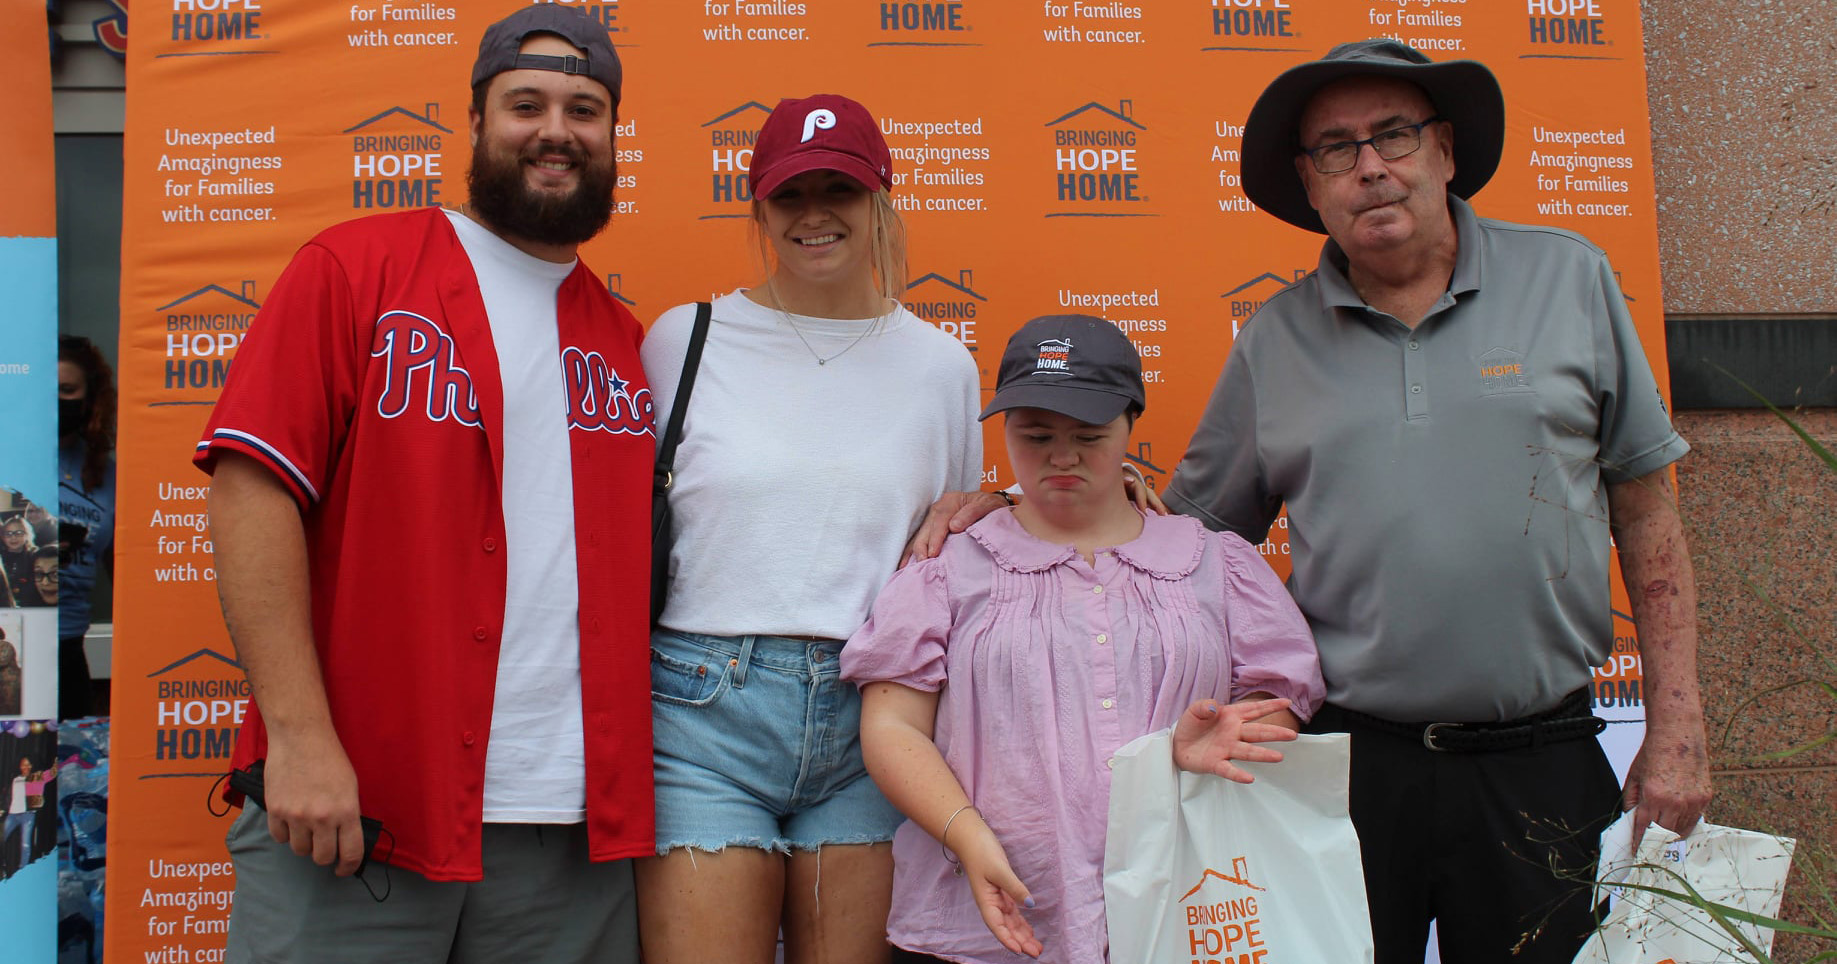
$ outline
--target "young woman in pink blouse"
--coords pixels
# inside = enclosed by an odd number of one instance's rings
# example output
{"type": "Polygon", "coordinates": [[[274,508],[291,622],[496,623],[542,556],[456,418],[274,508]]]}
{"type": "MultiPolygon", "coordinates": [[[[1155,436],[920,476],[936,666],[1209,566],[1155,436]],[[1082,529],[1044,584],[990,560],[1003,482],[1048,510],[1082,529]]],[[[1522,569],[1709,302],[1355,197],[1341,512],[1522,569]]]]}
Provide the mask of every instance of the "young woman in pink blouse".
{"type": "Polygon", "coordinates": [[[888,937],[898,961],[1008,962],[1032,958],[1068,964],[1108,962],[1101,875],[1113,753],[1137,736],[1173,726],[1176,764],[1248,784],[1252,779],[1232,761],[1278,761],[1282,754],[1263,744],[1291,739],[1324,695],[1314,642],[1291,598],[1252,546],[1235,535],[1208,532],[1190,518],[1145,514],[1120,495],[1129,431],[1145,404],[1139,358],[1127,337],[1105,320],[1083,316],[1051,316],[1030,321],[1010,341],[1002,361],[997,394],[981,417],[1005,412],[1007,450],[1025,499],[947,540],[939,556],[905,568],[881,593],[867,622],[842,652],[842,675],[863,687],[862,745],[868,769],[889,799],[910,819],[896,832],[894,897],[888,937]]]}

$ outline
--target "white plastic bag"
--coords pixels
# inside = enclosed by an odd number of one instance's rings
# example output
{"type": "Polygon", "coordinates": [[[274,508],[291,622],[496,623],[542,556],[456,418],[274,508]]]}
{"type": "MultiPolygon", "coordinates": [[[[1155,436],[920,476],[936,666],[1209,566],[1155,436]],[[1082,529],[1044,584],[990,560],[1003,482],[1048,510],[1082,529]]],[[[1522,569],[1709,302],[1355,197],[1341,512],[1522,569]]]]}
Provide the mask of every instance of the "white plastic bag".
{"type": "MultiPolygon", "coordinates": [[[[1686,838],[1653,824],[1635,848],[1630,812],[1603,832],[1597,888],[1607,887],[1615,900],[1612,910],[1575,959],[1576,964],[1733,964],[1756,959],[1704,910],[1688,903],[1625,886],[1630,883],[1679,893],[1688,892],[1673,873],[1683,878],[1707,900],[1764,916],[1777,917],[1795,843],[1793,839],[1699,822],[1686,838]]],[[[1751,924],[1734,922],[1762,951],[1770,951],[1773,931],[1751,924]]]]}
{"type": "Polygon", "coordinates": [[[1133,740],[1116,755],[1106,843],[1104,884],[1111,959],[1116,964],[1284,964],[1288,962],[1371,963],[1373,952],[1358,840],[1347,813],[1350,738],[1344,734],[1308,736],[1278,746],[1286,758],[1275,764],[1239,764],[1257,778],[1249,785],[1180,770],[1173,764],[1171,729],[1133,740]]]}

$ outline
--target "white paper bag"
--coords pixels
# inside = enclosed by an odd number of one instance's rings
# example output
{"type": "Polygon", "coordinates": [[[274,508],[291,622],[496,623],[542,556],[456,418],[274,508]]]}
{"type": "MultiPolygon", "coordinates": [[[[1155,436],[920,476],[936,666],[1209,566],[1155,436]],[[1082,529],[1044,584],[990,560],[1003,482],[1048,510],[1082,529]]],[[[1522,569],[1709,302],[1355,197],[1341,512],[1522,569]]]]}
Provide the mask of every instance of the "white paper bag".
{"type": "MultiPolygon", "coordinates": [[[[1692,904],[1625,886],[1632,883],[1678,893],[1689,893],[1674,874],[1679,875],[1709,901],[1772,918],[1778,914],[1795,840],[1699,822],[1686,838],[1653,824],[1635,848],[1631,813],[1625,814],[1602,834],[1597,888],[1606,888],[1615,900],[1611,912],[1575,958],[1577,964],[1733,964],[1756,959],[1704,910],[1692,904]]],[[[1771,951],[1772,930],[1737,921],[1736,926],[1763,951],[1771,951]]]]}
{"type": "Polygon", "coordinates": [[[1173,764],[1171,729],[1136,739],[1117,753],[1109,814],[1104,883],[1111,961],[1120,964],[1357,964],[1374,960],[1358,840],[1347,813],[1350,738],[1346,734],[1308,735],[1278,746],[1286,759],[1276,764],[1240,764],[1257,779],[1249,785],[1180,770],[1173,764]]]}

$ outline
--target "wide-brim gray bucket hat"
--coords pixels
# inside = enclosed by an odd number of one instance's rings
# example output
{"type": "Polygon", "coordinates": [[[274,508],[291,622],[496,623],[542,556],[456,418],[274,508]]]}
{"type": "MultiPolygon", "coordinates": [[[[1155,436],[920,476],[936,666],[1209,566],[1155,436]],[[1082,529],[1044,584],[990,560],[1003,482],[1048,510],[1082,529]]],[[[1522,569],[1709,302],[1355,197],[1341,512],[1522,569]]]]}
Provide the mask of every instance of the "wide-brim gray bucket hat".
{"type": "Polygon", "coordinates": [[[1480,190],[1496,172],[1503,147],[1505,116],[1503,96],[1496,78],[1484,64],[1469,60],[1436,62],[1400,41],[1379,38],[1337,45],[1322,59],[1294,66],[1277,77],[1260,95],[1246,121],[1241,147],[1241,174],[1245,194],[1255,205],[1285,222],[1321,234],[1327,231],[1309,201],[1293,162],[1300,149],[1298,129],[1301,116],[1311,98],[1323,86],[1345,77],[1366,76],[1396,77],[1418,85],[1426,92],[1440,117],[1452,123],[1455,172],[1448,190],[1465,199],[1480,190]]]}

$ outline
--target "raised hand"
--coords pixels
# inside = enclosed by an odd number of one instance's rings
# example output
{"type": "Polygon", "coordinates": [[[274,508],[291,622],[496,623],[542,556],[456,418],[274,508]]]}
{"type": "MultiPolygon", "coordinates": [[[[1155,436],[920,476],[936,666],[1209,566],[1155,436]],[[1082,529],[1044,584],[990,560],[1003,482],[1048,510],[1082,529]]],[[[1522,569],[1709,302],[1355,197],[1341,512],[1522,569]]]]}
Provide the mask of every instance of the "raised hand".
{"type": "Polygon", "coordinates": [[[1256,721],[1287,710],[1291,703],[1286,698],[1257,700],[1221,706],[1215,699],[1198,700],[1183,712],[1173,729],[1173,757],[1176,765],[1191,772],[1210,773],[1244,784],[1255,782],[1251,775],[1235,765],[1232,761],[1277,762],[1284,758],[1280,751],[1261,744],[1294,740],[1297,734],[1289,727],[1256,721]]]}

